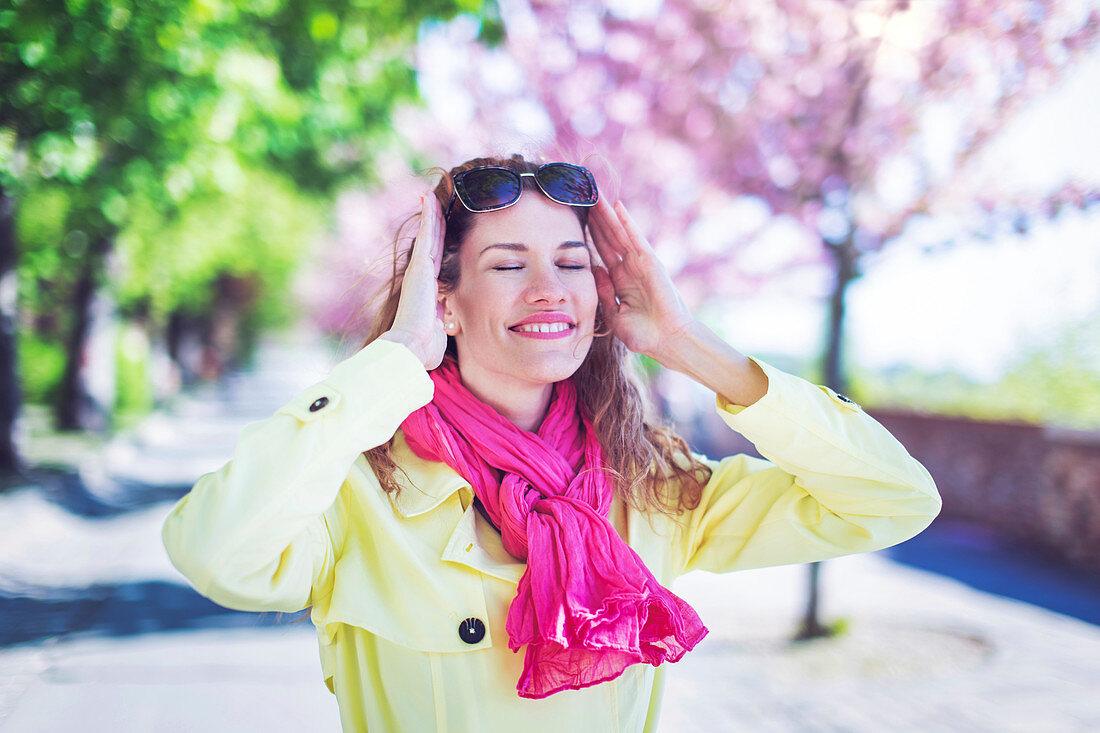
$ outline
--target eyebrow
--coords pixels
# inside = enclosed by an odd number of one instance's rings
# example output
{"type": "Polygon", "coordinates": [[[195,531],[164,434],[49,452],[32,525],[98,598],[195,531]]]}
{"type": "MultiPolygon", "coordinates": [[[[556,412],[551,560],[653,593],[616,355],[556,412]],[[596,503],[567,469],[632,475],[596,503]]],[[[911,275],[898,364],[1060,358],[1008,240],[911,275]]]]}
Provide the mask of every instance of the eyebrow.
{"type": "MultiPolygon", "coordinates": [[[[511,251],[518,251],[525,252],[529,250],[526,244],[520,243],[501,242],[490,245],[482,249],[478,257],[495,248],[503,249],[511,251]]],[[[583,242],[572,240],[566,241],[559,245],[558,250],[562,249],[583,248],[587,250],[587,245],[583,242]]]]}

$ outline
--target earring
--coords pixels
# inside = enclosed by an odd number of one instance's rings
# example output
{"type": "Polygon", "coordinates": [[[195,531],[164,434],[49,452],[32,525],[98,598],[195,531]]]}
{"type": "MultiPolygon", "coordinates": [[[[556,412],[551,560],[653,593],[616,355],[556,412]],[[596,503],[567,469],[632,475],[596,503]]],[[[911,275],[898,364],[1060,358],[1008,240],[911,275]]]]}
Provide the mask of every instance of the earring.
{"type": "Polygon", "coordinates": [[[454,330],[455,324],[452,322],[448,322],[444,324],[444,330],[449,333],[454,330]]]}

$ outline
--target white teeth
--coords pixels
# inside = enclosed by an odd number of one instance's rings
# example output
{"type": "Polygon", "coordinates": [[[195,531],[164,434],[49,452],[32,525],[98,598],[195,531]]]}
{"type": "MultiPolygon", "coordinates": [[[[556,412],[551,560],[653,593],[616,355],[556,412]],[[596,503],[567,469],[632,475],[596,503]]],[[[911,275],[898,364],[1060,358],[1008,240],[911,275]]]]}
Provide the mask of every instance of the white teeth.
{"type": "Polygon", "coordinates": [[[515,331],[524,332],[555,333],[567,330],[570,328],[569,324],[560,322],[554,323],[537,323],[527,324],[515,327],[515,331]]]}

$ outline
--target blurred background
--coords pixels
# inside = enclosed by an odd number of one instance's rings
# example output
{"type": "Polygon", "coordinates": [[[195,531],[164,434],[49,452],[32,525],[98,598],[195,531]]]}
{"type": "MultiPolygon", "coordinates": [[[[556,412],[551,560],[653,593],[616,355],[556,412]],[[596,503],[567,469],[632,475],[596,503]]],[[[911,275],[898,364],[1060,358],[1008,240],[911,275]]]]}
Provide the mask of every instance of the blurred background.
{"type": "MultiPolygon", "coordinates": [[[[169,564],[158,535],[167,511],[201,474],[225,463],[243,426],[266,417],[361,346],[399,227],[443,169],[479,155],[516,153],[589,165],[605,196],[628,205],[694,311],[739,350],[848,395],[891,430],[936,479],[945,507],[928,531],[891,549],[817,564],[683,578],[675,589],[697,607],[713,634],[671,671],[661,731],[866,731],[891,730],[1100,731],[1100,223],[1100,4],[1093,0],[782,0],[772,3],[677,0],[556,1],[552,0],[0,0],[0,726],[6,730],[338,730],[335,701],[324,687],[308,618],[227,611],[198,596],[169,564]]],[[[713,456],[755,450],[714,416],[712,394],[647,362],[654,398],[698,450],[713,456]]]]}

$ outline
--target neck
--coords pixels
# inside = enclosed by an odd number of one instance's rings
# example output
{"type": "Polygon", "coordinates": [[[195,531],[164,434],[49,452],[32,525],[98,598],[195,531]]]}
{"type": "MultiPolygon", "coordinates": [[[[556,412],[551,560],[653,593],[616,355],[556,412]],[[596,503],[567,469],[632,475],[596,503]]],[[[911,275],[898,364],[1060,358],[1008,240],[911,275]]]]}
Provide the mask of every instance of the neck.
{"type": "Polygon", "coordinates": [[[479,373],[463,369],[460,362],[459,369],[463,385],[476,397],[493,408],[501,415],[523,430],[535,432],[541,424],[547,412],[553,392],[553,384],[506,382],[496,379],[482,379],[479,373]]]}

